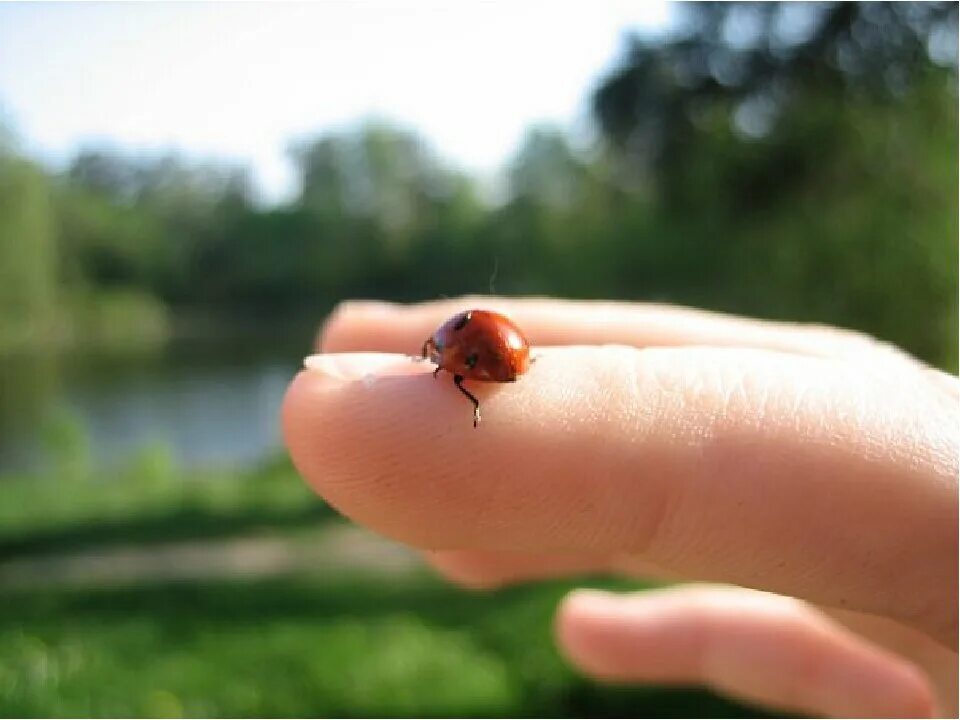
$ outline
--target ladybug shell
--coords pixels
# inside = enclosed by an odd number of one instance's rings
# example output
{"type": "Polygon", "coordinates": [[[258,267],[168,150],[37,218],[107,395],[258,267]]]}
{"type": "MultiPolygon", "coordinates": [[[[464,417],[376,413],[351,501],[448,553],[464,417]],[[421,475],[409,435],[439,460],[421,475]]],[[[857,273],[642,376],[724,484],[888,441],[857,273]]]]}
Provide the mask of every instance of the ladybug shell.
{"type": "Polygon", "coordinates": [[[497,382],[512,382],[529,369],[530,363],[529,343],[520,330],[509,318],[496,312],[484,310],[472,310],[460,313],[443,324],[425,343],[423,354],[444,370],[473,380],[497,382]]]}

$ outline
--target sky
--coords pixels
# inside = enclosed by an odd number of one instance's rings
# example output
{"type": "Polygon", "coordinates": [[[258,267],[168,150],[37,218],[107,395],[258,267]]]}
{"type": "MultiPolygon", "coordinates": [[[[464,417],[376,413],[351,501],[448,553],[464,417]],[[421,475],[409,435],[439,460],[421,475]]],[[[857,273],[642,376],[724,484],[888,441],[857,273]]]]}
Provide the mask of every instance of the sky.
{"type": "Polygon", "coordinates": [[[363,118],[387,119],[422,134],[443,158],[479,176],[494,174],[517,148],[525,129],[540,121],[558,124],[574,132],[587,126],[589,89],[617,62],[627,32],[663,33],[675,14],[667,2],[590,1],[573,3],[528,1],[404,2],[330,0],[312,3],[54,3],[0,3],[0,118],[14,133],[27,153],[55,167],[63,165],[80,145],[103,144],[131,151],[179,150],[194,156],[248,164],[265,202],[283,201],[296,192],[296,180],[287,153],[292,141],[342,129],[363,118]]]}

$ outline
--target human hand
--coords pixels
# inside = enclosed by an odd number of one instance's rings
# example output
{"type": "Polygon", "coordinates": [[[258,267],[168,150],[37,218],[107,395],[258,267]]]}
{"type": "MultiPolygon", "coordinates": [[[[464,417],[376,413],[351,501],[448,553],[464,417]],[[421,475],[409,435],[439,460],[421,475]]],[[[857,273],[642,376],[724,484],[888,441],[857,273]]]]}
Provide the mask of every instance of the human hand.
{"type": "Polygon", "coordinates": [[[613,572],[650,578],[731,584],[688,585],[621,596],[579,590],[566,598],[557,615],[557,642],[573,664],[600,680],[700,684],[739,697],[805,713],[863,716],[955,714],[957,697],[958,381],[859,334],[824,327],[769,323],[661,306],[486,298],[466,298],[412,306],[351,302],[340,307],[323,328],[319,356],[292,382],[283,407],[284,434],[296,466],[321,496],[355,521],[423,551],[446,576],[467,586],[490,587],[523,580],[589,572],[613,572]],[[409,358],[436,327],[455,312],[475,306],[508,313],[528,335],[538,361],[515,385],[471,384],[484,406],[484,423],[475,430],[460,392],[430,377],[432,366],[409,358]]]}

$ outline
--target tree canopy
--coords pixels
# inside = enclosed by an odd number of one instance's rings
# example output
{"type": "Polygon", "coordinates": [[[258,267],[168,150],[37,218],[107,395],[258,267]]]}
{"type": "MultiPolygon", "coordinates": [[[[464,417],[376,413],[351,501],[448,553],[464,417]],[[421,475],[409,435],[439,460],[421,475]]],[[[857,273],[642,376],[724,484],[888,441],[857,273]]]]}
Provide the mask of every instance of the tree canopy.
{"type": "Polygon", "coordinates": [[[474,178],[446,164],[418,134],[377,120],[302,140],[291,149],[301,188],[292,201],[268,209],[257,204],[245,169],[168,154],[138,155],[107,147],[83,147],[64,172],[54,172],[20,155],[9,138],[0,146],[0,327],[54,328],[43,332],[3,331],[0,349],[56,335],[59,327],[73,342],[91,333],[79,318],[118,316],[80,309],[120,302],[156,319],[162,312],[174,321],[202,311],[225,320],[323,314],[339,298],[361,296],[409,300],[487,291],[668,301],[771,317],[834,323],[874,333],[946,368],[957,364],[957,4],[826,4],[710,3],[684,6],[689,18],[672,37],[628,41],[620,64],[598,83],[592,96],[599,141],[585,150],[557,127],[534,127],[506,169],[503,201],[487,201],[474,178]]]}

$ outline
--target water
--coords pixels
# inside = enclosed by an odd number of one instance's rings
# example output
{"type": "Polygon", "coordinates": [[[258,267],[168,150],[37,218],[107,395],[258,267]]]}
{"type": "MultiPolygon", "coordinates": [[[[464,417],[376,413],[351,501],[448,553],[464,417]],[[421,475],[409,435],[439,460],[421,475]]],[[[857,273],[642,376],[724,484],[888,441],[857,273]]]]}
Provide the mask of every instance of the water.
{"type": "Polygon", "coordinates": [[[51,425],[58,420],[75,428],[88,448],[96,467],[114,467],[147,445],[162,444],[171,451],[181,467],[238,467],[269,456],[281,447],[279,412],[285,390],[310,346],[308,333],[286,338],[235,338],[229,341],[180,342],[153,353],[121,356],[59,355],[0,358],[0,473],[42,469],[49,459],[51,425]]]}

